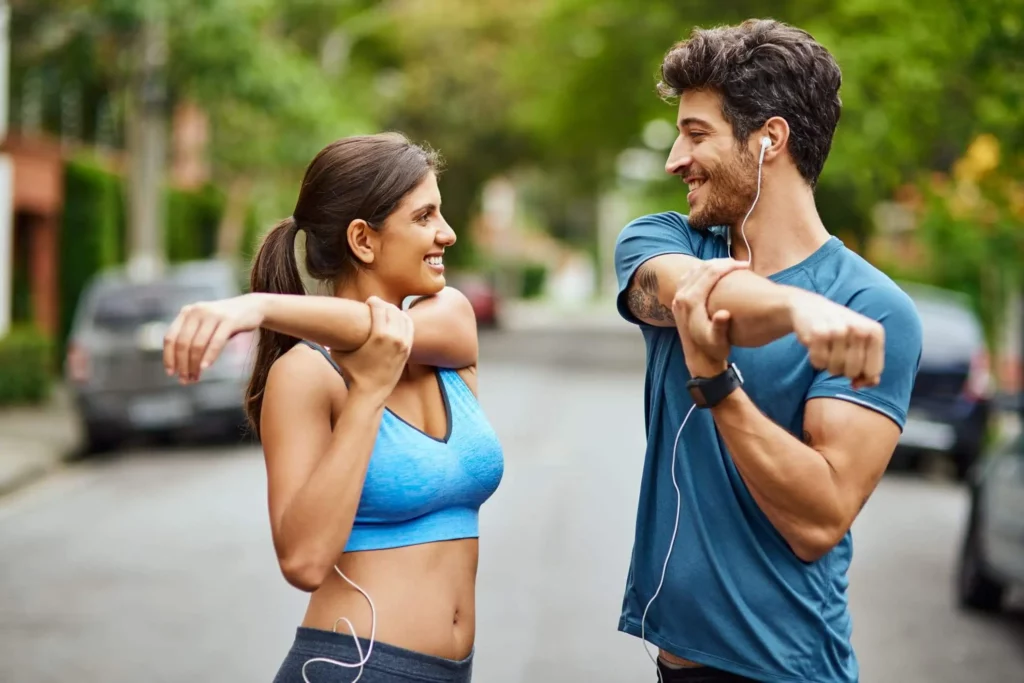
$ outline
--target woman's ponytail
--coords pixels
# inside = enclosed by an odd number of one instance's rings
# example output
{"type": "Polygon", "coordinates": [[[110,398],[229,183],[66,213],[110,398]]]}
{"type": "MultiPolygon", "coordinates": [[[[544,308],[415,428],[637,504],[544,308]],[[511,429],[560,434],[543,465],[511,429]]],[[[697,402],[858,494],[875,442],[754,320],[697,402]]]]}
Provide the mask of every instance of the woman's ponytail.
{"type": "MultiPolygon", "coordinates": [[[[250,277],[250,291],[279,294],[306,294],[295,257],[295,239],[298,232],[298,227],[293,217],[288,217],[277,224],[265,237],[255,256],[250,277]]],[[[272,364],[300,340],[293,337],[265,329],[259,329],[257,352],[245,399],[247,417],[258,439],[260,435],[260,420],[264,391],[272,364]]]]}

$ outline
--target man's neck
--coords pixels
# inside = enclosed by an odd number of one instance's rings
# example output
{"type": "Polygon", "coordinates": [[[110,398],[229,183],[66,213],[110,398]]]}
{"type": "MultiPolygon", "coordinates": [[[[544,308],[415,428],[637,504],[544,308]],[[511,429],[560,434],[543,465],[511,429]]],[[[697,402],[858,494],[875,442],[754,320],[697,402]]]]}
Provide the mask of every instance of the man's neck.
{"type": "MultiPolygon", "coordinates": [[[[753,253],[752,270],[763,276],[768,276],[800,263],[826,243],[830,236],[818,214],[811,189],[802,183],[788,191],[784,187],[763,188],[761,196],[743,231],[753,253]]],[[[738,260],[748,260],[750,256],[740,230],[740,222],[731,228],[732,256],[738,260]]]]}

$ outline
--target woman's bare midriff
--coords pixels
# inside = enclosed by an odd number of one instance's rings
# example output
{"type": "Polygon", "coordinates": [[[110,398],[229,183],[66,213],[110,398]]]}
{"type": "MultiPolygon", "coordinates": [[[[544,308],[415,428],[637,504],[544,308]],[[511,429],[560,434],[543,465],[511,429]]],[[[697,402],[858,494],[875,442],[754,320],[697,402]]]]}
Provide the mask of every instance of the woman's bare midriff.
{"type": "MultiPolygon", "coordinates": [[[[392,549],[346,553],[338,564],[340,570],[370,595],[376,609],[376,641],[443,658],[458,660],[466,658],[473,649],[475,634],[475,585],[478,557],[478,539],[461,539],[392,549]]],[[[332,570],[328,577],[312,596],[302,626],[324,630],[335,630],[349,635],[348,625],[339,618],[347,617],[352,623],[359,638],[370,639],[371,611],[367,600],[332,570]]]]}

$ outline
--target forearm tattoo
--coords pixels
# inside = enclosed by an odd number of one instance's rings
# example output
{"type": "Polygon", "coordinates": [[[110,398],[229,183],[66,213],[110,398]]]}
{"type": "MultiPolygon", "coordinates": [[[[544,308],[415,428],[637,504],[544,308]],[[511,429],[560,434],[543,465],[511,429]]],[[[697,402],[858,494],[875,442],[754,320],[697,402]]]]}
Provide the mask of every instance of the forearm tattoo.
{"type": "Polygon", "coordinates": [[[671,310],[660,302],[658,296],[659,286],[656,272],[645,264],[639,267],[636,272],[631,286],[627,295],[627,302],[630,312],[639,319],[645,320],[674,322],[674,317],[671,310]]]}

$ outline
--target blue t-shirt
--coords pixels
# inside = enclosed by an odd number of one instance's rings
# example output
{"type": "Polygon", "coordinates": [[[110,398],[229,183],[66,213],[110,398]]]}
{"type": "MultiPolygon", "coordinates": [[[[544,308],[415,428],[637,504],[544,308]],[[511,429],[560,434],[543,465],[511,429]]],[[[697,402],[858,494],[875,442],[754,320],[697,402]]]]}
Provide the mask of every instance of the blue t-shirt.
{"type": "MultiPolygon", "coordinates": [[[[678,534],[662,590],[647,614],[644,635],[649,642],[681,657],[761,681],[796,683],[852,683],[858,681],[859,669],[850,641],[852,626],[847,597],[847,573],[853,553],[850,533],[822,559],[808,564],[798,558],[756,504],[736,468],[708,410],[693,412],[679,441],[676,476],[682,497],[678,534]]],[[[807,259],[770,277],[772,281],[816,292],[882,323],[886,332],[885,368],[879,386],[854,392],[849,381],[812,368],[806,350],[792,333],[760,348],[733,348],[731,357],[745,377],[744,389],[763,413],[799,439],[802,435],[804,404],[811,398],[830,397],[855,402],[888,416],[902,428],[920,358],[922,339],[920,320],[911,299],[885,275],[833,237],[807,259]]],[[[676,495],[670,470],[676,433],[692,402],[685,385],[689,378],[676,328],[660,328],[641,323],[628,312],[625,295],[635,270],[648,259],[665,253],[686,254],[704,260],[729,256],[724,228],[696,231],[680,213],[645,215],[626,226],[618,239],[615,258],[619,285],[618,310],[627,320],[640,325],[647,347],[645,406],[647,445],[632,554],[619,629],[640,637],[642,612],[658,586],[675,521],[676,495]]]]}

